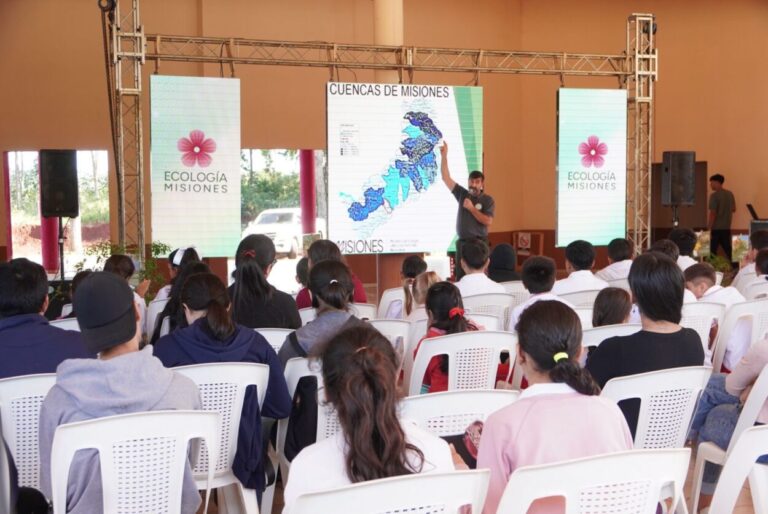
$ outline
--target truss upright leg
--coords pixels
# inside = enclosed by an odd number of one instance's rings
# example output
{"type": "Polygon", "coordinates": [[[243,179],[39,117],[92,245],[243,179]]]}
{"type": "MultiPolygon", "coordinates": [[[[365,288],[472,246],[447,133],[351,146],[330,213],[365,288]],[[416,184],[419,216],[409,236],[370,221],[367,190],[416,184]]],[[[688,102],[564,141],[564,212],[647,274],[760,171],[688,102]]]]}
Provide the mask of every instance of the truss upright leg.
{"type": "Polygon", "coordinates": [[[653,144],[652,140],[653,124],[654,83],[657,78],[657,51],[655,47],[655,17],[650,14],[633,14],[627,20],[627,59],[631,73],[628,77],[628,113],[627,208],[628,236],[634,243],[638,251],[649,247],[651,242],[651,170],[653,154],[653,144]]]}

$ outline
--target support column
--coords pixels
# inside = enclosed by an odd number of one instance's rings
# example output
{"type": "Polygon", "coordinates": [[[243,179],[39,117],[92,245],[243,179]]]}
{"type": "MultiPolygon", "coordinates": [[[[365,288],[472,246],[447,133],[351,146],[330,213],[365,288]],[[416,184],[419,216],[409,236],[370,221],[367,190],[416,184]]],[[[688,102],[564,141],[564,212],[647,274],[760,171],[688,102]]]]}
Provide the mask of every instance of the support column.
{"type": "Polygon", "coordinates": [[[47,273],[56,273],[59,269],[59,256],[58,239],[59,235],[58,224],[58,218],[54,217],[44,217],[40,216],[41,236],[42,264],[47,273]]]}
{"type": "Polygon", "coordinates": [[[316,232],[316,221],[317,215],[316,192],[314,151],[310,149],[299,150],[300,172],[300,203],[302,222],[302,230],[303,234],[311,234],[316,232]]]}
{"type": "Polygon", "coordinates": [[[10,175],[9,156],[7,151],[3,153],[3,170],[4,192],[3,202],[6,222],[6,259],[8,260],[12,259],[13,252],[12,235],[12,227],[11,204],[10,200],[11,196],[10,190],[11,188],[10,175]]]}

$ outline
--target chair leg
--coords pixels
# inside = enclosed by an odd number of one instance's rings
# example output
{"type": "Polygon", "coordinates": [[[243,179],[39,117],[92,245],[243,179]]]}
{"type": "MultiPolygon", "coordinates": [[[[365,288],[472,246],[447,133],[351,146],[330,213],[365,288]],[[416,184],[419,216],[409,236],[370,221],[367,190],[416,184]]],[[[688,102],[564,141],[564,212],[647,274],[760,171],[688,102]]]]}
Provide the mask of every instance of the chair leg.
{"type": "Polygon", "coordinates": [[[262,495],[262,499],[260,508],[260,512],[264,514],[271,514],[273,505],[275,489],[275,483],[266,488],[262,495]]]}
{"type": "Polygon", "coordinates": [[[698,506],[703,477],[704,468],[707,461],[701,454],[697,454],[693,472],[691,495],[691,514],[698,514],[698,506]]]}
{"type": "Polygon", "coordinates": [[[240,495],[235,484],[230,484],[218,488],[219,496],[219,514],[239,514],[242,512],[240,495]]]}
{"type": "MultiPolygon", "coordinates": [[[[245,514],[260,514],[256,490],[245,488],[239,483],[235,485],[239,491],[239,496],[242,502],[243,512],[245,514]]],[[[271,506],[270,508],[270,514],[271,512],[271,506]]]]}

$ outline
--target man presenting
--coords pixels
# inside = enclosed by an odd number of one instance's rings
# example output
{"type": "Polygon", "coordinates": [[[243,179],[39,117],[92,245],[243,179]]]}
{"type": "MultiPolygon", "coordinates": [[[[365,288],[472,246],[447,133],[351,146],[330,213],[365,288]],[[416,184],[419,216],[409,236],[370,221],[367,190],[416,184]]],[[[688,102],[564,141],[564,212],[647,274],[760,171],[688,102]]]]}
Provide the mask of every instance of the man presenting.
{"type": "Polygon", "coordinates": [[[460,279],[464,274],[460,264],[462,256],[461,246],[469,240],[479,239],[488,244],[488,228],[493,220],[495,203],[492,197],[484,193],[484,176],[482,172],[476,170],[469,173],[467,189],[458,184],[451,178],[447,161],[448,145],[444,140],[441,149],[441,170],[442,180],[457,200],[459,204],[456,226],[458,238],[456,245],[455,270],[456,280],[460,279]]]}
{"type": "Polygon", "coordinates": [[[710,231],[710,251],[712,255],[716,255],[719,247],[722,246],[724,252],[729,262],[732,262],[731,233],[731,226],[732,216],[736,208],[735,200],[732,192],[723,188],[724,178],[722,174],[715,174],[710,177],[709,181],[712,192],[709,201],[709,209],[708,228],[710,231]]]}

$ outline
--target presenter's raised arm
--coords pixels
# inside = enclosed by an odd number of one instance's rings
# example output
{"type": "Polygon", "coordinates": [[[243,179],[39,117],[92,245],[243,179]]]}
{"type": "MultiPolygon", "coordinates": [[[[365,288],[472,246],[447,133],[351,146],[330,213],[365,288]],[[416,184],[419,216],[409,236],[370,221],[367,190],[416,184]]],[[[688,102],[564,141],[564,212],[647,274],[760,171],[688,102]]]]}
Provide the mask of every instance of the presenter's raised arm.
{"type": "Polygon", "coordinates": [[[442,147],[440,148],[441,156],[441,170],[442,180],[451,192],[457,183],[451,178],[448,166],[448,162],[447,158],[448,148],[447,142],[443,141],[442,147]]]}

